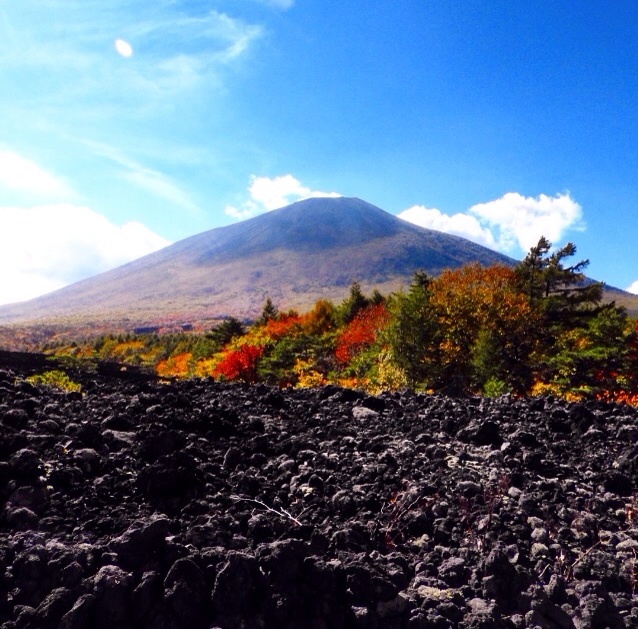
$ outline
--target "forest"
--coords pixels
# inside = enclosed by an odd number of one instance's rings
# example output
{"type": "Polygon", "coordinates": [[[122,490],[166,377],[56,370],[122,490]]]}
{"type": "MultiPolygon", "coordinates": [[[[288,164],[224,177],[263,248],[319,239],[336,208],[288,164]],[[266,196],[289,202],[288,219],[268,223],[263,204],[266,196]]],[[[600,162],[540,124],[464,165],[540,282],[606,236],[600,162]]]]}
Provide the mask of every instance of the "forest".
{"type": "Polygon", "coordinates": [[[550,395],[570,400],[597,399],[638,405],[638,324],[621,306],[602,301],[602,285],[588,279],[584,273],[589,261],[571,261],[577,250],[571,242],[557,250],[543,237],[516,267],[467,265],[434,278],[417,270],[408,289],[385,296],[376,291],[366,296],[356,281],[351,285],[349,295],[339,304],[320,299],[309,312],[281,311],[268,297],[259,318],[249,324],[230,317],[209,331],[197,332],[106,335],[82,341],[49,343],[40,349],[53,356],[88,365],[97,361],[114,361],[151,368],[162,378],[198,378],[271,384],[283,387],[313,387],[331,384],[374,392],[409,388],[419,391],[463,395],[550,395]]]}

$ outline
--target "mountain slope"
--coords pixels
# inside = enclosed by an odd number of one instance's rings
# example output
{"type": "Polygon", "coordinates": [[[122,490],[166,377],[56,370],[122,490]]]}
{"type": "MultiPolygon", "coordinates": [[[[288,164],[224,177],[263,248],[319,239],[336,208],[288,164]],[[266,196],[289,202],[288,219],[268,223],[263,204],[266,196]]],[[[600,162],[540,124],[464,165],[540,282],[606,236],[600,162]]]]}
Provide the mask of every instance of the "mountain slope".
{"type": "Polygon", "coordinates": [[[386,293],[408,284],[415,270],[422,269],[435,276],[446,268],[455,268],[475,260],[485,265],[498,263],[513,264],[512,259],[462,238],[422,228],[406,222],[357,198],[321,198],[302,201],[237,224],[211,230],[185,239],[133,262],[30,301],[0,308],[0,322],[57,321],[65,319],[100,322],[126,320],[132,324],[159,323],[170,319],[195,320],[231,315],[250,318],[259,312],[267,295],[281,308],[307,308],[320,297],[342,299],[350,284],[356,280],[368,291],[375,286],[386,293]]]}

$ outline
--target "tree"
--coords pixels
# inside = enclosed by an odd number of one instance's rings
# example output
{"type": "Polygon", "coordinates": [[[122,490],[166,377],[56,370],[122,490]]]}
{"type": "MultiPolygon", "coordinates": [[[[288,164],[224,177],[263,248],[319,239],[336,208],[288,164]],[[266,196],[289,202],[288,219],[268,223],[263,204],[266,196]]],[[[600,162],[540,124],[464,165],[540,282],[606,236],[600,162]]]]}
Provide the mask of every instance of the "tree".
{"type": "Polygon", "coordinates": [[[531,384],[530,357],[537,344],[538,318],[525,297],[518,289],[515,272],[511,268],[500,265],[482,267],[478,264],[471,264],[454,270],[445,270],[432,284],[430,300],[436,314],[438,324],[440,373],[437,386],[455,394],[462,393],[466,390],[482,391],[487,381],[501,380],[511,389],[522,392],[531,384]]]}
{"type": "Polygon", "coordinates": [[[388,323],[389,314],[385,304],[381,303],[376,305],[369,305],[358,311],[356,315],[338,336],[335,352],[336,360],[342,365],[350,364],[355,355],[368,348],[375,342],[378,334],[388,323]]]}
{"type": "Polygon", "coordinates": [[[431,302],[431,290],[432,280],[425,272],[417,271],[414,275],[409,291],[393,295],[390,304],[391,321],[385,332],[385,338],[390,350],[392,362],[404,372],[408,386],[415,387],[420,384],[431,385],[435,378],[438,362],[436,355],[436,349],[438,342],[438,325],[435,310],[431,302]]]}
{"type": "Polygon", "coordinates": [[[256,325],[266,325],[269,321],[277,319],[279,314],[278,310],[274,305],[270,297],[267,297],[266,301],[263,307],[262,312],[260,316],[256,322],[256,325]]]}
{"type": "Polygon", "coordinates": [[[207,333],[207,337],[215,343],[220,350],[223,347],[233,339],[245,335],[246,331],[242,323],[237,319],[233,317],[230,317],[207,333]]]}
{"type": "Polygon", "coordinates": [[[259,378],[269,384],[280,386],[293,385],[297,383],[297,375],[294,371],[294,367],[299,359],[308,359],[308,341],[307,337],[299,335],[281,337],[277,342],[264,353],[259,362],[258,371],[259,378]]]}
{"type": "Polygon", "coordinates": [[[386,297],[377,289],[374,289],[372,294],[369,300],[370,304],[374,305],[385,304],[387,300],[386,301],[386,297]]]}
{"type": "Polygon", "coordinates": [[[315,304],[312,310],[302,317],[301,326],[303,332],[310,336],[319,336],[327,333],[335,329],[336,325],[336,319],[335,306],[329,300],[319,299],[315,304]]]}
{"type": "Polygon", "coordinates": [[[537,386],[562,394],[575,392],[580,395],[597,395],[604,389],[614,389],[616,375],[622,370],[629,342],[626,312],[612,303],[602,304],[603,284],[586,279],[584,272],[589,260],[582,260],[569,266],[565,261],[576,254],[576,246],[570,243],[552,253],[550,241],[543,237],[516,268],[517,283],[540,318],[540,344],[536,354],[537,386]]]}
{"type": "Polygon", "coordinates": [[[568,393],[588,397],[608,397],[612,400],[616,393],[628,388],[629,381],[627,377],[632,371],[630,367],[632,346],[635,336],[624,309],[608,304],[598,311],[587,323],[586,327],[565,330],[558,336],[551,352],[545,362],[544,379],[557,393],[564,394],[568,393]]]}
{"type": "Polygon", "coordinates": [[[243,345],[236,349],[226,351],[221,359],[214,368],[211,375],[216,378],[220,378],[233,381],[238,380],[248,383],[253,383],[257,381],[257,364],[263,352],[263,348],[250,345],[243,345]]]}
{"type": "Polygon", "coordinates": [[[569,266],[565,266],[565,260],[575,255],[576,247],[573,243],[569,243],[550,254],[552,245],[545,237],[541,237],[536,246],[532,247],[526,257],[515,269],[519,289],[526,295],[531,305],[542,314],[548,328],[564,329],[582,326],[587,318],[597,314],[597,307],[601,300],[603,285],[600,283],[588,281],[583,272],[589,264],[589,260],[582,260],[569,266]]]}
{"type": "Polygon", "coordinates": [[[351,322],[360,310],[369,305],[370,301],[363,294],[359,283],[355,281],[351,284],[349,297],[343,301],[339,308],[341,321],[345,324],[347,324],[351,322]]]}

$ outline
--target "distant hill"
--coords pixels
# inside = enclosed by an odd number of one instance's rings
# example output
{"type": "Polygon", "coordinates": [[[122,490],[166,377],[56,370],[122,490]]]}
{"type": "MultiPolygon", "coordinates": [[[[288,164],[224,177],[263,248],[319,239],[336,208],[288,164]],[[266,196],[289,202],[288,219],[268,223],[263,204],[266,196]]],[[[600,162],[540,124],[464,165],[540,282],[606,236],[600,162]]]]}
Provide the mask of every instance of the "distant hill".
{"type": "Polygon", "coordinates": [[[358,281],[366,292],[375,288],[387,293],[408,285],[415,270],[421,269],[435,276],[447,268],[457,268],[470,262],[515,264],[514,260],[463,238],[415,226],[357,198],[315,198],[299,202],[236,224],[215,229],[193,236],[125,265],[32,300],[0,308],[0,323],[28,323],[115,324],[126,327],[207,320],[231,315],[247,319],[256,317],[268,296],[281,309],[307,309],[319,298],[343,300],[352,281],[358,281]]]}

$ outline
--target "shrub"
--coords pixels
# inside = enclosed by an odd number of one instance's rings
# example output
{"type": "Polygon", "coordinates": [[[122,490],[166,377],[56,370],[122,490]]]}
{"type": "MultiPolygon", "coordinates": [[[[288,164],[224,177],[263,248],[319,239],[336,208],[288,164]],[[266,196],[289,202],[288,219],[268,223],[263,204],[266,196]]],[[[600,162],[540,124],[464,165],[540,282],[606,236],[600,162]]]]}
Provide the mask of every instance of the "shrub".
{"type": "Polygon", "coordinates": [[[69,392],[77,392],[81,391],[81,385],[72,381],[65,372],[58,370],[52,370],[33,375],[26,378],[28,382],[36,386],[43,386],[57,389],[69,392]]]}

